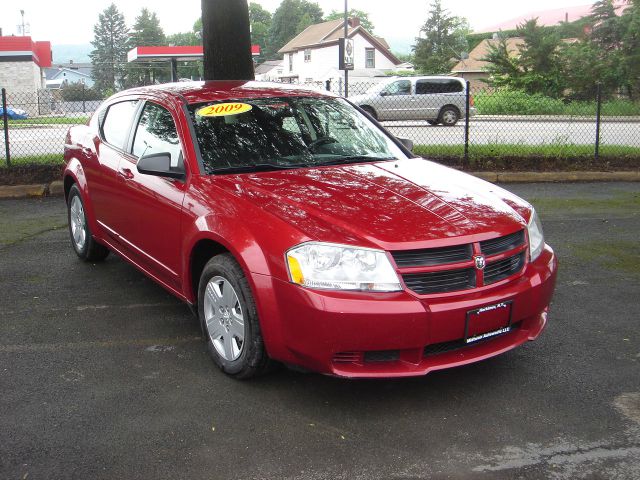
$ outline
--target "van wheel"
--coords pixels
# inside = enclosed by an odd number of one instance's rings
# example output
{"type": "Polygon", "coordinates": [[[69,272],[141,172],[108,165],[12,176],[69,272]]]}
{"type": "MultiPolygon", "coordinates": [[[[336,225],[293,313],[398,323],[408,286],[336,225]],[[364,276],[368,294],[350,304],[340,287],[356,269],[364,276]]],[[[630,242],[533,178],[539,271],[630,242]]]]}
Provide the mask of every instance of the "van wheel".
{"type": "Polygon", "coordinates": [[[458,121],[460,117],[460,114],[457,108],[450,106],[443,108],[440,113],[439,118],[439,122],[446,126],[454,126],[458,121]]]}
{"type": "Polygon", "coordinates": [[[198,293],[198,311],[209,352],[214,362],[224,373],[239,379],[246,379],[268,371],[271,363],[264,346],[254,299],[247,280],[239,264],[230,254],[222,254],[214,257],[206,264],[200,278],[198,293]]]}
{"type": "Polygon", "coordinates": [[[109,255],[109,250],[102,245],[96,242],[92,235],[87,219],[83,201],[78,187],[74,183],[69,192],[67,202],[69,231],[72,245],[78,257],[87,262],[92,262],[104,260],[109,255]]]}
{"type": "Polygon", "coordinates": [[[377,114],[373,108],[369,106],[363,106],[362,109],[363,110],[369,114],[373,119],[378,120],[377,114]]]}

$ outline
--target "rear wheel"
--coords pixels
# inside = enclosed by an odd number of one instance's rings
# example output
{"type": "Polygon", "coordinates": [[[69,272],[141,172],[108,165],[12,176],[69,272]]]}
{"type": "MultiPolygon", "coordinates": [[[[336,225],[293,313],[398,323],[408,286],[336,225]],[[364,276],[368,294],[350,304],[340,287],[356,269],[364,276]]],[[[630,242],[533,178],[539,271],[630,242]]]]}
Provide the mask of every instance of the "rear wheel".
{"type": "Polygon", "coordinates": [[[69,229],[72,245],[76,253],[82,260],[91,262],[100,261],[106,258],[109,253],[108,249],[94,240],[89,227],[83,202],[78,188],[74,183],[69,192],[67,201],[68,211],[68,219],[69,229]]]}
{"type": "Polygon", "coordinates": [[[372,107],[368,106],[363,106],[362,109],[369,114],[372,118],[376,120],[378,119],[377,115],[375,111],[372,107]]]}
{"type": "Polygon", "coordinates": [[[451,106],[447,106],[442,109],[439,116],[439,122],[446,126],[454,126],[458,121],[460,117],[460,112],[455,107],[451,106]]]}
{"type": "Polygon", "coordinates": [[[198,309],[209,352],[214,362],[226,374],[241,379],[253,377],[267,371],[271,363],[264,347],[255,303],[247,280],[240,266],[230,254],[222,254],[214,257],[207,263],[201,275],[198,296],[198,309]]]}

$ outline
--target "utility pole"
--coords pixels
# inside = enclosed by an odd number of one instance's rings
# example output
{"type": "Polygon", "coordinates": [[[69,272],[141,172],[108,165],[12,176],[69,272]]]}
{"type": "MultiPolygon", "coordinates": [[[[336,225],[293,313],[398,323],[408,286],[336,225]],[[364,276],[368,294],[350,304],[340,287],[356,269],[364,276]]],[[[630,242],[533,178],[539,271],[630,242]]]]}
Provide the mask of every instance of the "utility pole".
{"type": "MultiPolygon", "coordinates": [[[[346,40],[348,37],[348,5],[347,7],[348,0],[345,0],[344,17],[344,30],[345,46],[346,44],[346,40]]],[[[344,96],[348,98],[348,70],[349,69],[345,68],[344,73],[344,96]]]]}
{"type": "Polygon", "coordinates": [[[254,80],[254,70],[252,57],[249,15],[247,0],[201,0],[202,14],[202,36],[204,55],[204,80],[254,80]]]}

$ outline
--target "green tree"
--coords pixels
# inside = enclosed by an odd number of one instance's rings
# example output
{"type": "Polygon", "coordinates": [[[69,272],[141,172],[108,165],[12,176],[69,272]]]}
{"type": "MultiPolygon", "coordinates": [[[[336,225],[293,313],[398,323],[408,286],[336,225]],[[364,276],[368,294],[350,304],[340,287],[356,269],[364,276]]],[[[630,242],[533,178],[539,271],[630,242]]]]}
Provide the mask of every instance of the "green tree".
{"type": "Polygon", "coordinates": [[[312,3],[305,0],[283,0],[274,13],[269,31],[269,36],[268,47],[265,53],[266,58],[278,58],[277,51],[309,25],[322,22],[323,12],[317,3],[312,3]]]}
{"type": "Polygon", "coordinates": [[[621,18],[622,30],[622,49],[621,69],[623,77],[623,86],[630,98],[636,100],[640,100],[640,0],[633,0],[630,5],[625,11],[621,18]]]}
{"type": "Polygon", "coordinates": [[[517,52],[509,52],[507,41],[503,38],[489,46],[488,54],[482,59],[490,63],[486,70],[491,74],[490,84],[499,87],[505,86],[515,90],[522,90],[528,93],[539,93],[549,97],[558,98],[562,96],[566,86],[560,38],[554,30],[539,26],[536,19],[531,19],[517,27],[517,34],[522,40],[517,52]]]}
{"type": "Polygon", "coordinates": [[[128,46],[128,31],[124,17],[118,10],[115,4],[110,4],[99,16],[98,21],[94,26],[94,38],[92,42],[94,49],[90,54],[92,66],[92,77],[95,81],[94,88],[102,94],[115,91],[123,86],[126,73],[126,66],[128,46]]]}
{"type": "Polygon", "coordinates": [[[269,41],[269,31],[272,21],[272,17],[271,13],[263,8],[260,4],[253,2],[249,3],[249,16],[251,28],[252,44],[256,44],[260,46],[263,54],[268,49],[269,41]]]}
{"type": "MultiPolygon", "coordinates": [[[[368,13],[361,10],[353,9],[348,9],[348,18],[358,18],[363,28],[370,33],[374,33],[374,24],[370,19],[368,13]]],[[[338,19],[342,20],[344,17],[344,11],[332,10],[329,14],[325,16],[324,20],[327,21],[338,20],[338,19]]]]}
{"type": "Polygon", "coordinates": [[[461,57],[462,53],[468,51],[466,36],[469,32],[468,22],[462,18],[450,15],[446,10],[442,8],[441,0],[433,0],[428,18],[420,31],[424,35],[416,39],[416,43],[413,48],[415,65],[424,73],[441,74],[449,73],[454,65],[461,57]]]}
{"type": "MultiPolygon", "coordinates": [[[[166,38],[157,16],[155,12],[151,12],[146,8],[142,8],[140,14],[136,19],[131,31],[129,42],[129,48],[133,48],[143,46],[160,46],[166,44],[166,38]]],[[[160,67],[138,63],[132,63],[128,64],[127,85],[132,86],[145,85],[168,80],[170,77],[170,70],[166,67],[160,67]]]]}

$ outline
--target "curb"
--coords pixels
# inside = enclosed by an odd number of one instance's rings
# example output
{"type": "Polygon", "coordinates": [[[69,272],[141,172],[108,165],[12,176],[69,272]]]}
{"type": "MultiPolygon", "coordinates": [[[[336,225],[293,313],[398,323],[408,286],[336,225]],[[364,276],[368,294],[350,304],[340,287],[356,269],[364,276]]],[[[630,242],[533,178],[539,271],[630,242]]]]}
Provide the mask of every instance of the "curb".
{"type": "Polygon", "coordinates": [[[590,171],[577,171],[573,172],[561,171],[556,172],[469,172],[470,174],[487,181],[494,183],[542,183],[575,182],[606,182],[615,181],[636,182],[640,182],[640,171],[588,172],[590,171]]]}
{"type": "MultiPolygon", "coordinates": [[[[613,181],[640,182],[640,171],[589,172],[581,171],[571,172],[560,171],[556,172],[467,172],[478,178],[494,183],[549,183],[572,182],[609,182],[613,181]]],[[[62,196],[64,192],[64,185],[62,181],[55,181],[48,184],[5,186],[0,186],[0,199],[12,199],[51,196],[62,196]]]]}

